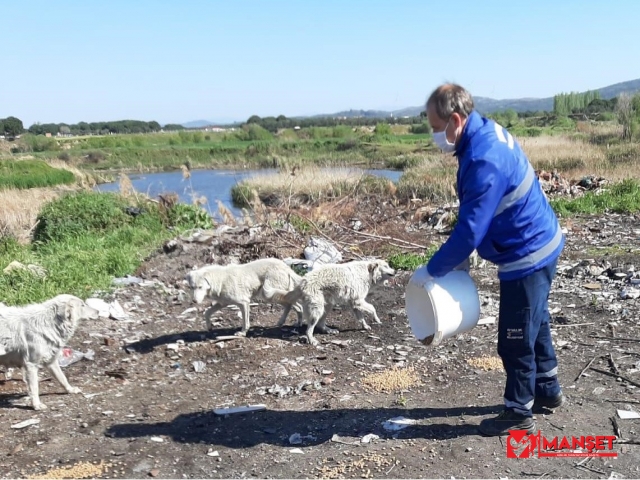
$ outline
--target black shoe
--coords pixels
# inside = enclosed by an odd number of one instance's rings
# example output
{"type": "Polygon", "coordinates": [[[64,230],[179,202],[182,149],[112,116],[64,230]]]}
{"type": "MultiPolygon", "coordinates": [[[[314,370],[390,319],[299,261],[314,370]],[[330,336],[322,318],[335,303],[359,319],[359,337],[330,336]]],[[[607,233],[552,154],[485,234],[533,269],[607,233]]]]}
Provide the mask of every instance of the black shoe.
{"type": "Polygon", "coordinates": [[[562,392],[554,397],[536,397],[533,404],[532,409],[532,413],[553,413],[553,410],[562,406],[565,402],[565,398],[562,392]]]}
{"type": "Polygon", "coordinates": [[[526,430],[527,434],[531,434],[535,431],[536,425],[532,417],[519,414],[510,409],[506,409],[496,417],[484,420],[479,424],[478,429],[481,434],[487,436],[493,436],[508,435],[510,430],[526,430]]]}

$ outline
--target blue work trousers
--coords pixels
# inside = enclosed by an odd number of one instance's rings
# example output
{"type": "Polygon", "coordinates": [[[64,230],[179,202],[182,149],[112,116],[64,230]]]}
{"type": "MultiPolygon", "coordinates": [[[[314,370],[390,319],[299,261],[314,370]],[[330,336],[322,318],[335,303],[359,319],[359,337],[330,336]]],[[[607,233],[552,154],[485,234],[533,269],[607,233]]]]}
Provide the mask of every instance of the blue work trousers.
{"type": "Polygon", "coordinates": [[[511,409],[520,414],[530,416],[535,397],[556,397],[561,391],[557,378],[558,366],[550,329],[550,315],[548,307],[548,299],[557,264],[557,257],[553,262],[524,278],[511,281],[500,281],[500,292],[498,349],[507,377],[504,395],[505,408],[511,409]]]}

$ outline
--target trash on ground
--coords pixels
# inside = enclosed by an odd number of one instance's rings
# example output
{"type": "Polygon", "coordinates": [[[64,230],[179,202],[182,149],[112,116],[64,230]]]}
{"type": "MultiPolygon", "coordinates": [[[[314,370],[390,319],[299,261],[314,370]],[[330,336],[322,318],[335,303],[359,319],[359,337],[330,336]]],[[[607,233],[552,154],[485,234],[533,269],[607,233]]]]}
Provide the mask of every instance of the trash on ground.
{"type": "Polygon", "coordinates": [[[60,356],[58,362],[61,367],[66,367],[83,359],[93,361],[95,354],[94,350],[90,349],[84,353],[80,351],[68,347],[63,348],[60,356]]]}
{"type": "Polygon", "coordinates": [[[40,423],[40,419],[38,418],[32,418],[16,424],[12,425],[11,424],[11,428],[16,429],[20,429],[28,427],[40,423]]]}
{"type": "Polygon", "coordinates": [[[640,414],[638,412],[631,410],[622,410],[618,409],[617,412],[618,416],[622,419],[636,419],[640,418],[640,414]]]}
{"type": "Polygon", "coordinates": [[[416,425],[418,421],[400,416],[399,417],[395,417],[383,422],[383,428],[388,431],[398,431],[406,428],[412,425],[416,425]]]}
{"type": "Polygon", "coordinates": [[[266,410],[266,405],[262,404],[257,404],[255,405],[251,405],[235,407],[227,407],[215,409],[213,410],[215,414],[220,415],[225,415],[258,411],[266,410]]]}

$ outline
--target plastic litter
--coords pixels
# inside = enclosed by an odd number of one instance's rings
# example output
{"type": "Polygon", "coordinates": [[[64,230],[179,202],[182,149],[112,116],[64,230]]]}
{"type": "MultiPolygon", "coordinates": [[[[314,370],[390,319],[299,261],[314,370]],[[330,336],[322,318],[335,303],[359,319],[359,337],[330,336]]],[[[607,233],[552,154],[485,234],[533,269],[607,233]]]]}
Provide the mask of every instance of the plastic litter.
{"type": "Polygon", "coordinates": [[[59,357],[58,362],[61,367],[65,367],[84,359],[90,360],[94,360],[95,353],[91,348],[85,353],[73,349],[69,347],[62,348],[61,356],[59,357]]]}

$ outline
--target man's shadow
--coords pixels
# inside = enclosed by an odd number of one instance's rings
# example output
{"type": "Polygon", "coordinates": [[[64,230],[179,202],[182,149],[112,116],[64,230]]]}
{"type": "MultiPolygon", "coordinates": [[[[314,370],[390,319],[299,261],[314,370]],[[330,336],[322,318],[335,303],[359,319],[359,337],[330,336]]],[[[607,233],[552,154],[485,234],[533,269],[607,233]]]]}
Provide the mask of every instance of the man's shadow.
{"type": "Polygon", "coordinates": [[[105,435],[114,438],[135,438],[153,436],[166,436],[179,443],[202,443],[237,448],[246,448],[265,443],[282,446],[291,446],[290,437],[298,432],[302,438],[301,446],[319,445],[331,440],[333,436],[348,437],[348,441],[358,443],[362,436],[373,433],[383,438],[396,437],[406,439],[415,438],[441,440],[477,434],[477,419],[470,419],[470,423],[445,423],[437,419],[466,416],[477,416],[500,413],[504,405],[482,407],[434,408],[418,408],[414,409],[398,408],[347,409],[304,411],[280,411],[270,410],[228,415],[218,415],[211,411],[196,412],[179,415],[169,422],[116,424],[106,430],[105,435]],[[386,420],[401,416],[418,422],[398,431],[387,431],[383,426],[386,420]]]}

